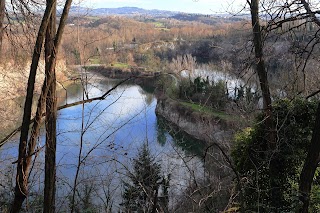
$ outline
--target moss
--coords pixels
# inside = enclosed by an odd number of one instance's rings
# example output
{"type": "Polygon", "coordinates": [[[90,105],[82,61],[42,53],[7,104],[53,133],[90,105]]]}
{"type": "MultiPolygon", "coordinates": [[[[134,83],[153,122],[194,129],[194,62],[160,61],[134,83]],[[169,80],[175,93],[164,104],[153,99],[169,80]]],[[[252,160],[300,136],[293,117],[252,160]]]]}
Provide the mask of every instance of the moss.
{"type": "Polygon", "coordinates": [[[91,64],[100,64],[101,62],[99,57],[92,57],[94,58],[90,58],[89,60],[91,64]]]}
{"type": "Polygon", "coordinates": [[[154,26],[158,28],[164,28],[164,26],[165,28],[164,23],[158,22],[153,22],[154,26]]]}
{"type": "Polygon", "coordinates": [[[205,114],[212,115],[216,117],[227,121],[231,121],[237,119],[236,116],[232,115],[230,115],[222,111],[219,111],[209,107],[200,105],[193,103],[181,101],[178,103],[180,103],[184,106],[188,107],[197,112],[203,113],[205,114]]]}
{"type": "Polygon", "coordinates": [[[130,66],[130,65],[125,63],[121,63],[115,62],[117,63],[112,63],[111,66],[117,68],[129,68],[130,66]]]}

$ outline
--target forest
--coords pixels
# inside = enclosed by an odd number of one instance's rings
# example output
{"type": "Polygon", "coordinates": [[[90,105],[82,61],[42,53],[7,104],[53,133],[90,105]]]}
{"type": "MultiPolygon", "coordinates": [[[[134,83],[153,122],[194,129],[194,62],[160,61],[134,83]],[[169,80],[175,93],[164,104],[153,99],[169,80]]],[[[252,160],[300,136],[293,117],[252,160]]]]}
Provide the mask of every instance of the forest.
{"type": "Polygon", "coordinates": [[[48,0],[44,1],[0,0],[0,212],[107,212],[151,212],[227,212],[320,212],[320,79],[318,73],[320,66],[320,4],[314,0],[263,1],[255,0],[244,1],[243,8],[225,15],[196,14],[156,10],[149,11],[133,7],[118,8],[121,14],[105,12],[118,10],[102,9],[95,13],[71,0],[48,0]]]}

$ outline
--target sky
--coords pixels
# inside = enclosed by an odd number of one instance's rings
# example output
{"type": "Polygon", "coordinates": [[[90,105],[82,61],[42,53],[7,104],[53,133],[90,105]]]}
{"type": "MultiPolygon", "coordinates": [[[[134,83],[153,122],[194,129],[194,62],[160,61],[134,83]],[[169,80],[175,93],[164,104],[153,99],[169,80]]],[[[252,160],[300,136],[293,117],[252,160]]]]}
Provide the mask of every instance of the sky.
{"type": "Polygon", "coordinates": [[[237,12],[246,1],[244,0],[81,0],[77,0],[83,3],[79,6],[83,6],[93,8],[112,8],[128,6],[133,7],[138,7],[146,9],[155,9],[175,11],[194,13],[212,14],[216,13],[237,12]]]}

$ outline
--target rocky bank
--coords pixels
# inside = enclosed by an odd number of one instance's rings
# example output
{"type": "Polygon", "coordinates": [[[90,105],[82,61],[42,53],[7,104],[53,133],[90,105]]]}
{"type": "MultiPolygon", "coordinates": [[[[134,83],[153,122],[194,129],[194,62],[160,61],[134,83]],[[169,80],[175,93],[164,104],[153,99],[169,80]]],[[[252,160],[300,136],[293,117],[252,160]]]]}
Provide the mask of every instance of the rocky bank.
{"type": "Polygon", "coordinates": [[[195,138],[206,142],[210,145],[213,141],[218,142],[223,142],[228,141],[232,135],[232,122],[227,121],[212,115],[206,113],[198,112],[188,107],[183,105],[178,101],[172,99],[166,96],[160,96],[157,103],[156,110],[156,114],[164,118],[168,121],[176,125],[183,131],[195,138]]]}
{"type": "MultiPolygon", "coordinates": [[[[0,128],[1,130],[0,135],[0,139],[13,129],[17,127],[21,122],[22,117],[24,100],[26,95],[26,90],[30,67],[30,63],[26,63],[22,65],[12,62],[8,62],[6,63],[0,64],[0,128]]],[[[68,80],[67,76],[69,72],[64,62],[60,60],[57,64],[56,68],[58,84],[58,89],[61,88],[61,84],[62,84],[68,80]]],[[[43,62],[39,64],[36,80],[35,91],[36,97],[40,94],[42,85],[44,78],[44,74],[45,66],[43,62]]],[[[33,101],[36,102],[37,98],[33,101]]]]}

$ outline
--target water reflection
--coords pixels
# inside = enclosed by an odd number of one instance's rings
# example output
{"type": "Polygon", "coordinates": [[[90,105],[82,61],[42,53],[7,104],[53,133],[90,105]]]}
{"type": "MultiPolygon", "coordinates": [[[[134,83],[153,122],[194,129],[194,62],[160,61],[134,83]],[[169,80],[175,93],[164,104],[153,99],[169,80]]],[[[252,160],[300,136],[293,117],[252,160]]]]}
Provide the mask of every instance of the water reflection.
{"type": "Polygon", "coordinates": [[[160,116],[157,116],[157,139],[159,144],[163,144],[163,146],[166,142],[169,136],[169,140],[172,140],[176,146],[180,147],[185,153],[190,155],[194,155],[201,159],[204,157],[204,153],[206,146],[205,142],[195,139],[183,132],[176,126],[174,124],[170,123],[160,116]]]}
{"type": "Polygon", "coordinates": [[[220,81],[225,82],[227,91],[229,96],[229,97],[234,98],[238,97],[237,90],[247,88],[250,92],[254,93],[257,91],[256,84],[247,82],[237,77],[231,75],[225,72],[223,72],[215,70],[195,69],[192,73],[186,70],[181,72],[182,77],[189,77],[192,79],[196,79],[194,78],[200,77],[203,79],[207,79],[207,77],[210,82],[218,82],[220,81]]]}
{"type": "MultiPolygon", "coordinates": [[[[87,185],[95,186],[95,197],[100,198],[93,201],[97,205],[111,199],[115,210],[120,202],[122,181],[126,175],[133,159],[136,155],[138,150],[144,142],[148,143],[152,153],[161,164],[163,173],[171,175],[170,193],[171,199],[182,192],[194,177],[190,175],[191,169],[195,175],[203,175],[203,164],[201,158],[202,144],[191,142],[180,134],[173,134],[172,130],[155,116],[156,98],[139,86],[132,84],[118,86],[105,100],[93,102],[64,109],[58,112],[57,128],[58,132],[57,141],[57,207],[61,209],[67,208],[72,189],[78,161],[80,159],[80,175],[78,185],[79,189],[87,185]],[[79,154],[81,136],[82,134],[83,148],[79,159],[79,154]]],[[[0,170],[5,171],[17,158],[18,142],[17,138],[0,148],[0,170]]],[[[86,94],[90,97],[101,96],[118,82],[102,78],[91,78],[95,81],[88,83],[86,94]]],[[[43,149],[37,156],[31,180],[29,181],[33,183],[32,192],[42,192],[44,154],[43,149]]],[[[82,99],[83,93],[81,85],[76,84],[69,87],[66,100],[60,103],[71,103],[82,99]]],[[[39,149],[45,145],[45,138],[43,134],[39,139],[38,144],[39,149]]]]}

